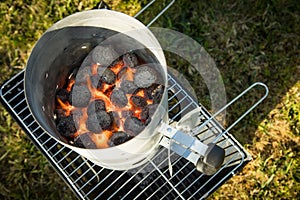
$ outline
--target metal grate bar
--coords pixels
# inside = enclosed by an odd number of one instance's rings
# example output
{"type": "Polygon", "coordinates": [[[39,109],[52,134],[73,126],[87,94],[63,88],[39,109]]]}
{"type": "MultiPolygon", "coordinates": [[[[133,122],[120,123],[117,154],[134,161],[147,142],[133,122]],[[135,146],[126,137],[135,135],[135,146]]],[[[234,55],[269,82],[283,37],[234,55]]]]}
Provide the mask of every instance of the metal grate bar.
{"type": "MultiPolygon", "coordinates": [[[[150,162],[156,169],[166,181],[166,182],[172,186],[173,186],[171,182],[169,180],[161,171],[151,159],[150,162]]],[[[185,199],[178,190],[174,187],[171,188],[179,195],[177,196],[182,197],[180,198],[185,199]]]]}
{"type": "MultiPolygon", "coordinates": [[[[80,179],[81,179],[89,172],[93,170],[90,169],[86,171],[82,174],[75,180],[74,181],[73,183],[76,183],[80,181],[80,179]]],[[[78,188],[78,190],[81,190],[83,188],[78,188]]],[[[94,163],[93,166],[90,167],[93,167],[96,165],[94,163]]],[[[103,169],[100,171],[99,172],[100,174],[103,169]]]]}
{"type": "MultiPolygon", "coordinates": [[[[170,180],[175,177],[180,173],[181,173],[182,168],[188,167],[186,166],[190,163],[186,163],[186,164],[182,166],[181,170],[176,171],[173,175],[169,180],[170,180]]],[[[163,184],[155,191],[155,192],[151,194],[152,195],[147,198],[150,198],[155,195],[157,191],[158,191],[162,188],[167,184],[167,182],[163,184]]],[[[179,159],[177,160],[173,163],[171,164],[175,165],[181,160],[179,159]]],[[[171,191],[168,191],[162,198],[162,199],[168,195],[171,191]]],[[[162,173],[167,173],[168,169],[167,169],[162,173]]],[[[174,185],[174,187],[175,187],[176,189],[176,186],[179,184],[174,185]]]]}
{"type": "MultiPolygon", "coordinates": [[[[23,80],[18,81],[15,85],[14,83],[14,86],[10,86],[8,91],[4,91],[6,92],[1,96],[6,97],[6,95],[12,94],[10,93],[21,85],[19,84],[23,84],[23,80]]],[[[3,86],[2,88],[4,88],[3,86]]]]}
{"type": "Polygon", "coordinates": [[[70,166],[78,159],[82,156],[78,155],[77,156],[77,157],[69,163],[62,169],[65,170],[70,166]]]}
{"type": "MultiPolygon", "coordinates": [[[[20,102],[13,106],[13,110],[14,109],[24,102],[25,102],[25,99],[21,100],[20,102]]],[[[25,106],[24,110],[26,108],[25,106]]]]}

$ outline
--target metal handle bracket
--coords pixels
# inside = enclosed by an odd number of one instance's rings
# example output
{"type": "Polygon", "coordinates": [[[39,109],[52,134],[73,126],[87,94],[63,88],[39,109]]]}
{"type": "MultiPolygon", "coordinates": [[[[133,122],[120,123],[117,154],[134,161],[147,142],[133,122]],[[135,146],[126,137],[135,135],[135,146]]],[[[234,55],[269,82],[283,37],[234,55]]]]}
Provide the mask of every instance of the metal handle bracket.
{"type": "Polygon", "coordinates": [[[216,172],[220,168],[223,163],[225,156],[225,150],[215,144],[210,143],[209,145],[203,143],[195,137],[192,136],[180,131],[169,125],[165,123],[162,123],[158,131],[164,134],[164,135],[161,141],[160,140],[160,145],[164,146],[164,147],[169,149],[193,163],[200,172],[210,175],[216,172]]]}

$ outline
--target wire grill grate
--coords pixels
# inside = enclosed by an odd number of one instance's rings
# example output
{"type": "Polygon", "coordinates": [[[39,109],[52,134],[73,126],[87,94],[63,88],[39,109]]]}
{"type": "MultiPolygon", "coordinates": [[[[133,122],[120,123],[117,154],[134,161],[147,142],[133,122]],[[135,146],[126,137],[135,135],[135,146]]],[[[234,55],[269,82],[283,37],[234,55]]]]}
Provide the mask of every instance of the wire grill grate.
{"type": "MultiPolygon", "coordinates": [[[[68,148],[60,144],[49,136],[37,123],[30,112],[25,99],[23,84],[24,76],[24,70],[18,74],[1,86],[1,100],[3,104],[27,134],[69,186],[76,193],[79,198],[86,199],[162,199],[198,199],[205,198],[219,187],[234,174],[244,167],[251,158],[248,154],[230,134],[226,132],[219,139],[217,144],[225,149],[226,153],[225,161],[222,167],[217,173],[212,176],[206,176],[195,170],[194,165],[181,158],[172,153],[171,156],[174,174],[170,178],[167,162],[167,149],[161,148],[150,162],[143,166],[137,169],[125,171],[119,171],[106,169],[96,165],[68,148]]],[[[170,73],[168,79],[169,84],[168,89],[170,93],[169,97],[169,106],[173,114],[170,113],[170,122],[175,121],[191,110],[201,105],[194,101],[175,79],[170,73]],[[175,99],[175,103],[170,103],[175,99]]],[[[211,120],[199,133],[198,137],[203,143],[208,143],[214,140],[224,130],[215,120],[211,120]]],[[[209,119],[210,115],[203,107],[202,114],[203,122],[209,119]]]]}

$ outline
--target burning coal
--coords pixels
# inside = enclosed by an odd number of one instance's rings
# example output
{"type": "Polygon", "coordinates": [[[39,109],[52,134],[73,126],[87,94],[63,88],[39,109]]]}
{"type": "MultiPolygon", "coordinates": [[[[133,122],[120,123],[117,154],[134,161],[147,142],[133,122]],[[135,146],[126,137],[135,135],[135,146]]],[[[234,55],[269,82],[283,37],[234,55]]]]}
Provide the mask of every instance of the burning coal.
{"type": "Polygon", "coordinates": [[[73,145],[84,148],[105,148],[115,146],[123,143],[131,139],[143,131],[145,127],[149,124],[154,113],[157,107],[160,102],[165,88],[162,84],[162,78],[157,69],[150,64],[148,64],[138,56],[138,52],[126,53],[118,58],[116,53],[111,46],[97,46],[86,58],[83,62],[80,68],[76,68],[67,79],[66,84],[56,92],[56,100],[55,111],[56,127],[59,133],[73,145]]]}

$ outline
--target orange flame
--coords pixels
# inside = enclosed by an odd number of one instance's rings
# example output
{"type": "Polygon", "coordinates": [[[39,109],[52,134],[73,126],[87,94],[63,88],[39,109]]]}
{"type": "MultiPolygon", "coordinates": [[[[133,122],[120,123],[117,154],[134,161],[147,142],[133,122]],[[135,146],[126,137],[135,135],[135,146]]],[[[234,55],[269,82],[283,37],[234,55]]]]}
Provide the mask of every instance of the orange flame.
{"type": "Polygon", "coordinates": [[[118,74],[120,71],[124,66],[124,65],[123,61],[118,61],[120,62],[116,62],[118,63],[110,68],[115,74],[118,74]]]}
{"type": "Polygon", "coordinates": [[[75,79],[70,79],[69,83],[66,89],[69,93],[70,92],[72,88],[75,83],[75,79]]]}
{"type": "Polygon", "coordinates": [[[71,110],[72,112],[75,108],[75,107],[71,105],[68,101],[65,103],[60,99],[58,97],[57,100],[59,104],[60,107],[58,107],[58,109],[61,108],[61,109],[65,110],[66,117],[67,115],[68,117],[71,113],[71,110]]]}

